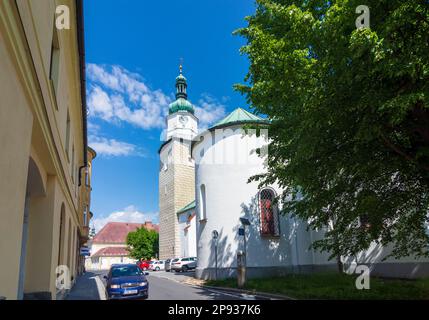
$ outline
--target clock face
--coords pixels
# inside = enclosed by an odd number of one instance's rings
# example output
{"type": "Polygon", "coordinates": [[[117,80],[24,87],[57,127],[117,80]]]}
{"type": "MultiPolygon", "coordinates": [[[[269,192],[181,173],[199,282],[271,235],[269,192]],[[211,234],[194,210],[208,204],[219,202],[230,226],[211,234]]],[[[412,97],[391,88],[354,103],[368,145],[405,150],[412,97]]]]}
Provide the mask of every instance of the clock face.
{"type": "Polygon", "coordinates": [[[180,116],[179,120],[182,125],[185,126],[188,121],[188,117],[184,116],[180,116]]]}

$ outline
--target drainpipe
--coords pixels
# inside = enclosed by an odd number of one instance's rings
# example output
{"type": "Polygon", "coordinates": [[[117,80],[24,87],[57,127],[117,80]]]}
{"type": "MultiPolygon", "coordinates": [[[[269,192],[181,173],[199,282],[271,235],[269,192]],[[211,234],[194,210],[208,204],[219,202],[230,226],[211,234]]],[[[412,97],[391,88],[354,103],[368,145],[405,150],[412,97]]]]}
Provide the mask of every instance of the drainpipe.
{"type": "Polygon", "coordinates": [[[78,47],[79,55],[80,71],[81,89],[82,111],[83,143],[83,156],[84,162],[83,166],[79,168],[79,187],[81,182],[81,169],[87,167],[87,143],[88,145],[87,136],[87,113],[86,90],[86,74],[85,55],[84,32],[84,23],[83,4],[83,0],[79,0],[76,2],[77,4],[76,12],[77,16],[77,27],[78,47]]]}
{"type": "Polygon", "coordinates": [[[29,204],[30,198],[27,193],[25,200],[25,204],[23,222],[23,229],[22,236],[21,251],[19,271],[19,276],[18,289],[17,300],[23,300],[24,296],[25,273],[26,264],[27,248],[28,233],[29,225],[29,204]]]}

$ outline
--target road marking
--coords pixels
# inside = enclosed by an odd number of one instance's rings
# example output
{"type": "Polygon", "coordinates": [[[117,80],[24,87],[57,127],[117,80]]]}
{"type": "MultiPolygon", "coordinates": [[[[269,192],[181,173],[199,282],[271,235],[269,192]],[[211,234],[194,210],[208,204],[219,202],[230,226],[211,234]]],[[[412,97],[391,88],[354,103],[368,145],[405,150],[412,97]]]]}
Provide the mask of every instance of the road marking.
{"type": "Polygon", "coordinates": [[[228,293],[221,291],[214,290],[201,287],[202,288],[208,291],[219,294],[233,297],[238,298],[242,300],[256,300],[256,297],[254,296],[249,295],[245,294],[240,294],[236,295],[228,293]]]}

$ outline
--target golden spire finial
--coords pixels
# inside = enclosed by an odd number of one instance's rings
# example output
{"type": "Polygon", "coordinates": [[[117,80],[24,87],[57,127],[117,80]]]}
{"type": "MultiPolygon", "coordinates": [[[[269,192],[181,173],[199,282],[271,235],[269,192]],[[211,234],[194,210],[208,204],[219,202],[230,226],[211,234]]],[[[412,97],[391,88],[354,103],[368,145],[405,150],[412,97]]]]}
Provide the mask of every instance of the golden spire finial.
{"type": "Polygon", "coordinates": [[[180,58],[180,63],[179,68],[180,74],[182,74],[183,68],[183,58],[180,58]]]}

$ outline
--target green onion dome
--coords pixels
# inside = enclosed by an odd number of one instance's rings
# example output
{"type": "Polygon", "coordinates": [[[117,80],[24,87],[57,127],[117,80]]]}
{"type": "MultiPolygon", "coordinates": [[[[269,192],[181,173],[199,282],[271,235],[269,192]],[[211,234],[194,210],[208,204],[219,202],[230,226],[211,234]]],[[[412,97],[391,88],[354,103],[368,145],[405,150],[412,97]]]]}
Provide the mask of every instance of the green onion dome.
{"type": "Polygon", "coordinates": [[[169,114],[175,113],[179,111],[186,111],[191,113],[194,114],[194,108],[192,104],[187,100],[184,98],[179,97],[177,100],[170,104],[169,109],[169,114]]]}
{"type": "Polygon", "coordinates": [[[187,99],[187,79],[183,76],[182,71],[182,67],[180,64],[180,72],[179,76],[176,77],[176,101],[170,104],[169,109],[169,114],[172,114],[181,111],[185,111],[194,114],[194,107],[187,99]]]}

